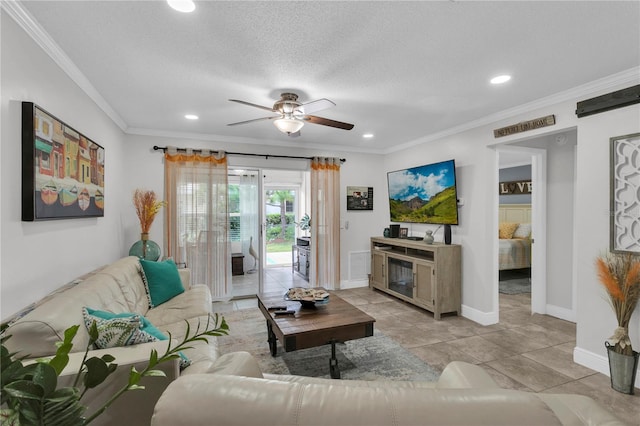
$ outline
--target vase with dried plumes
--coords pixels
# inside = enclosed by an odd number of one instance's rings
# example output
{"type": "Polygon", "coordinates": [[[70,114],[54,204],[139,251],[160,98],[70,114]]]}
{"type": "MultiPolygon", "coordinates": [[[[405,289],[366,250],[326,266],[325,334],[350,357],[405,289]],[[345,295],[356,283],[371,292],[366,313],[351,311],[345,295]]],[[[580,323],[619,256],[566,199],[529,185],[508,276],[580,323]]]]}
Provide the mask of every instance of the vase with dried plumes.
{"type": "Polygon", "coordinates": [[[133,202],[139,221],[141,229],[141,239],[132,245],[128,255],[134,255],[147,260],[157,260],[160,256],[160,248],[158,244],[148,239],[150,228],[156,216],[162,207],[166,206],[166,202],[157,199],[155,192],[151,190],[146,190],[136,189],[133,196],[133,202]]]}
{"type": "Polygon", "coordinates": [[[609,297],[609,301],[616,316],[618,326],[605,344],[608,353],[612,388],[623,393],[633,394],[636,372],[638,364],[639,353],[632,349],[632,344],[629,334],[629,323],[640,298],[640,256],[629,253],[609,253],[599,256],[596,260],[596,266],[598,277],[609,297]]]}

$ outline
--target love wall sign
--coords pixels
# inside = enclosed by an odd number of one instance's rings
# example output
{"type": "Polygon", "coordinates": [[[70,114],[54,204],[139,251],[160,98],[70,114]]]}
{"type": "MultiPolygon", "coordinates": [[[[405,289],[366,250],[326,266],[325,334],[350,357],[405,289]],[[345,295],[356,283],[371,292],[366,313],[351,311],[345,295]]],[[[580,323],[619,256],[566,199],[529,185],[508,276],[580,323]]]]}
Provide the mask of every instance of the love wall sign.
{"type": "Polygon", "coordinates": [[[499,182],[499,195],[504,195],[527,194],[531,194],[532,190],[532,180],[524,180],[520,181],[499,182]]]}

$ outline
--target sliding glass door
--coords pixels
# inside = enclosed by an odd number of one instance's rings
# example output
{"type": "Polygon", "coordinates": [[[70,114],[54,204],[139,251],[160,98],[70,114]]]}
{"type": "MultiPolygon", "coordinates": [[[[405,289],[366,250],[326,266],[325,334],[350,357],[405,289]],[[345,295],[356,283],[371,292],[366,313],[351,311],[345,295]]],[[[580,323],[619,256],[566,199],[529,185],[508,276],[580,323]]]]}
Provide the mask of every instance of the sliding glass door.
{"type": "Polygon", "coordinates": [[[298,196],[298,188],[286,187],[273,188],[265,189],[265,199],[266,235],[265,247],[266,261],[266,267],[277,267],[290,266],[292,261],[291,253],[291,249],[295,242],[295,229],[297,220],[295,207],[298,196]]]}
{"type": "Polygon", "coordinates": [[[291,267],[292,259],[292,247],[295,243],[296,234],[300,232],[296,224],[308,209],[307,205],[308,181],[309,171],[236,168],[229,168],[229,216],[232,259],[232,294],[234,298],[250,297],[262,291],[272,291],[290,287],[293,274],[291,267]]]}
{"type": "Polygon", "coordinates": [[[260,252],[261,239],[260,234],[260,174],[258,170],[235,169],[237,170],[229,170],[229,217],[232,259],[232,294],[235,298],[255,295],[259,293],[262,267],[260,252]]]}

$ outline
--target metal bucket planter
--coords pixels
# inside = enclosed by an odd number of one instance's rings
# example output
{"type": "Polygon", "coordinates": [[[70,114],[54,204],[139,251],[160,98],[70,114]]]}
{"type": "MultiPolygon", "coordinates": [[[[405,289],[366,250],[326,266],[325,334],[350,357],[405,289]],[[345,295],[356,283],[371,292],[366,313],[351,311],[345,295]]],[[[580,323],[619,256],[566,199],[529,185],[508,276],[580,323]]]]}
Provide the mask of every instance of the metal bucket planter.
{"type": "Polygon", "coordinates": [[[622,393],[633,395],[636,375],[640,353],[633,350],[633,355],[626,355],[615,352],[614,346],[605,341],[605,345],[607,349],[609,362],[611,383],[611,387],[615,390],[622,393]]]}

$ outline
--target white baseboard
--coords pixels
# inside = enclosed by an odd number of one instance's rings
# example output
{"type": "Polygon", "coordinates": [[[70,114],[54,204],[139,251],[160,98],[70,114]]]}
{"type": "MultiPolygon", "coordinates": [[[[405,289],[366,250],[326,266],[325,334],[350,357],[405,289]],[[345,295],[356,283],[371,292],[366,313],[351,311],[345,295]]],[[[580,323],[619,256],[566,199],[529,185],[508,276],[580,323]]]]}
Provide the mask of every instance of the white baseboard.
{"type": "Polygon", "coordinates": [[[461,315],[464,317],[469,319],[482,325],[490,325],[498,323],[499,319],[499,316],[497,312],[483,312],[465,305],[462,305],[461,309],[462,309],[461,315]]]}
{"type": "Polygon", "coordinates": [[[546,314],[557,318],[576,323],[576,315],[575,311],[565,308],[553,305],[546,304],[546,314]]]}
{"type": "Polygon", "coordinates": [[[365,279],[361,280],[351,280],[353,281],[346,280],[342,280],[340,283],[340,289],[351,289],[355,288],[368,287],[369,283],[368,279],[365,279]]]}
{"type": "MultiPolygon", "coordinates": [[[[576,363],[596,371],[610,377],[608,357],[597,354],[575,346],[573,353],[573,359],[576,363]]],[[[640,382],[640,368],[636,373],[636,388],[640,382]]]]}

